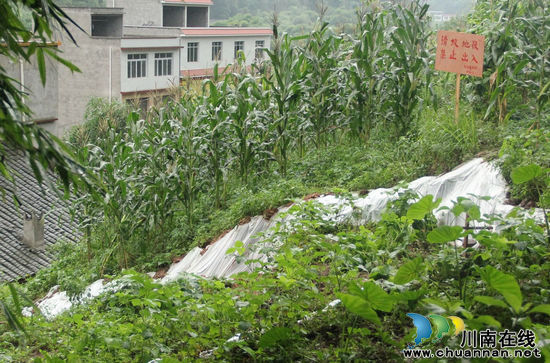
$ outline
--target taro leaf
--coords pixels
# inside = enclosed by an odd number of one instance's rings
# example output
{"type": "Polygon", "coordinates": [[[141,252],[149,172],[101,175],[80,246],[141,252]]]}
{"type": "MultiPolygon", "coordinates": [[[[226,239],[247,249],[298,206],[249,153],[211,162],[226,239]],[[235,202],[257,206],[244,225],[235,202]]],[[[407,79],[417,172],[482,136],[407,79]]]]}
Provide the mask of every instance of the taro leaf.
{"type": "Polygon", "coordinates": [[[475,296],[474,299],[475,300],[489,306],[495,306],[500,307],[507,308],[507,306],[505,302],[501,300],[492,297],[486,296],[475,296]]]}
{"type": "Polygon", "coordinates": [[[378,325],[382,325],[376,312],[373,310],[368,302],[362,298],[358,296],[346,294],[339,294],[339,297],[346,308],[351,312],[360,316],[365,319],[378,325]]]}
{"type": "Polygon", "coordinates": [[[444,243],[454,241],[458,239],[462,235],[463,228],[459,226],[443,226],[431,231],[427,236],[427,240],[431,243],[444,243]]]}
{"type": "Polygon", "coordinates": [[[535,164],[531,164],[526,166],[522,166],[514,169],[511,174],[511,177],[514,184],[520,184],[528,182],[534,179],[539,176],[543,173],[543,169],[539,166],[535,164]]]}
{"type": "Polygon", "coordinates": [[[438,207],[441,202],[441,198],[437,199],[434,203],[432,195],[427,195],[421,199],[417,202],[410,206],[409,210],[407,212],[407,218],[415,220],[422,220],[425,216],[427,214],[431,212],[438,207]]]}
{"type": "Polygon", "coordinates": [[[472,220],[476,220],[480,218],[480,210],[478,206],[471,200],[467,198],[459,197],[458,201],[452,209],[453,215],[458,216],[464,212],[468,213],[469,216],[472,220]]]}
{"type": "Polygon", "coordinates": [[[361,296],[376,310],[384,311],[385,312],[389,312],[392,310],[394,302],[386,292],[379,286],[373,282],[369,281],[363,285],[362,293],[361,296]]]}
{"type": "Polygon", "coordinates": [[[540,305],[539,305],[530,310],[529,313],[543,313],[550,316],[550,304],[542,304],[540,305]]]}
{"type": "Polygon", "coordinates": [[[513,309],[516,313],[520,311],[522,303],[522,294],[519,286],[514,276],[509,274],[504,273],[490,266],[486,266],[485,268],[480,270],[480,274],[483,280],[491,287],[499,292],[513,309]]]}
{"type": "Polygon", "coordinates": [[[394,294],[391,295],[394,300],[399,301],[415,301],[419,299],[425,295],[427,291],[420,289],[422,290],[410,290],[401,292],[394,294]]]}
{"type": "Polygon", "coordinates": [[[393,282],[397,284],[402,285],[407,283],[415,279],[420,279],[421,275],[425,268],[422,257],[416,257],[416,258],[407,262],[401,266],[393,278],[393,282]]]}
{"type": "Polygon", "coordinates": [[[274,327],[262,335],[259,342],[259,346],[262,348],[268,348],[273,347],[279,345],[283,345],[292,339],[292,330],[288,328],[284,327],[274,327]]]}

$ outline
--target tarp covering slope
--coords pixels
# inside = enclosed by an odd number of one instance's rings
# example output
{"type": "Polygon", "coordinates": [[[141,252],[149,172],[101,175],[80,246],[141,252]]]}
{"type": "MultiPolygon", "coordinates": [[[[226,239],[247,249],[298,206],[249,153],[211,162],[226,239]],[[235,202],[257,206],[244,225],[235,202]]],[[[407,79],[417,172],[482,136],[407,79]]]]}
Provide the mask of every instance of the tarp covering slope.
{"type": "MultiPolygon", "coordinates": [[[[441,206],[451,207],[458,197],[468,197],[478,204],[482,215],[489,214],[507,214],[513,207],[505,204],[507,188],[506,182],[495,165],[478,158],[470,161],[445,174],[435,177],[423,177],[410,183],[407,188],[415,192],[420,196],[433,195],[434,199],[442,198],[441,206]],[[477,200],[476,197],[488,196],[490,200],[477,200]]],[[[237,261],[235,254],[227,254],[228,249],[235,246],[236,241],[241,241],[246,251],[245,259],[263,259],[262,253],[250,251],[249,247],[257,242],[259,233],[266,232],[278,222],[284,222],[279,214],[288,208],[284,208],[269,220],[257,215],[248,222],[237,226],[223,236],[216,242],[204,249],[196,248],[190,251],[180,262],[173,264],[161,282],[166,283],[173,281],[186,274],[192,274],[204,277],[228,277],[254,267],[241,261],[237,261]]],[[[372,191],[365,197],[355,199],[353,207],[346,204],[346,200],[329,194],[315,200],[335,211],[331,218],[337,221],[343,221],[352,217],[354,209],[360,211],[360,216],[356,223],[362,223],[369,220],[374,221],[379,219],[387,203],[398,198],[403,189],[394,189],[380,188],[372,191]]],[[[56,292],[40,302],[38,306],[46,317],[51,318],[70,308],[72,304],[64,292],[56,292]]],[[[434,213],[440,225],[465,225],[465,216],[456,217],[446,209],[434,213]]],[[[113,290],[115,281],[104,285],[101,279],[90,286],[79,301],[90,299],[108,290],[113,290]]]]}

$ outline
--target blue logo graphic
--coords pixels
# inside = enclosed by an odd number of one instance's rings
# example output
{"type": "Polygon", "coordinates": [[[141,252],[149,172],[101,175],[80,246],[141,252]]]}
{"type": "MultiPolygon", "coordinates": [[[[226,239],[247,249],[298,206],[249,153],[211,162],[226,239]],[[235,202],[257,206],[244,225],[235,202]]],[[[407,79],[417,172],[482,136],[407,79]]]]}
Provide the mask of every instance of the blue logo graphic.
{"type": "Polygon", "coordinates": [[[406,313],[413,321],[413,323],[416,328],[416,334],[414,339],[414,343],[408,348],[412,349],[428,340],[433,339],[435,342],[447,335],[453,335],[455,336],[466,330],[464,322],[461,318],[454,316],[450,316],[446,317],[434,314],[430,314],[428,317],[414,313],[406,313]]]}
{"type": "Polygon", "coordinates": [[[412,319],[417,331],[414,341],[414,345],[413,347],[421,344],[423,339],[427,340],[431,337],[432,333],[432,327],[429,319],[422,315],[414,313],[406,313],[412,319]]]}

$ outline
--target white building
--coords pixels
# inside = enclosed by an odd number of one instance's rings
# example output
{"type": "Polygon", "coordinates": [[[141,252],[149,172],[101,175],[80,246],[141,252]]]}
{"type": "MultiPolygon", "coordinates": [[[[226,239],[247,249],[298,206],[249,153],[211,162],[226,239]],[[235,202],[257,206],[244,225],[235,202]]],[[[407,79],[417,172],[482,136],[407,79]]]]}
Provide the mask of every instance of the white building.
{"type": "Polygon", "coordinates": [[[251,65],[257,58],[263,58],[263,49],[270,47],[272,32],[270,28],[248,28],[210,27],[210,8],[213,4],[212,0],[106,0],[111,7],[103,8],[63,8],[66,12],[86,33],[69,24],[69,28],[78,45],[73,44],[67,35],[60,34],[60,47],[63,57],[81,69],[82,73],[71,73],[66,67],[51,63],[46,88],[41,85],[35,67],[16,64],[7,59],[0,59],[0,65],[4,65],[10,75],[24,84],[30,96],[28,102],[35,112],[34,120],[58,136],[62,135],[73,126],[82,123],[86,106],[92,96],[139,103],[143,109],[166,95],[185,78],[201,78],[210,76],[216,63],[221,69],[235,62],[237,52],[242,51],[246,58],[246,65],[251,65]]]}

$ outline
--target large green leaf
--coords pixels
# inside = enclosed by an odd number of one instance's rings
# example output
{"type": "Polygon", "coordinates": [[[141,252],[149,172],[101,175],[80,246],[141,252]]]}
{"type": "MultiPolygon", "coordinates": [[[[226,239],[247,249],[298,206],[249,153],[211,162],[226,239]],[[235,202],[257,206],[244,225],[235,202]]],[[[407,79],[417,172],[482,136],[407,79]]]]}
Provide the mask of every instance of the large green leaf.
{"type": "Polygon", "coordinates": [[[420,220],[424,218],[426,214],[431,212],[438,207],[441,202],[441,198],[437,199],[434,203],[432,195],[427,195],[409,207],[409,209],[407,212],[407,218],[415,220],[420,220]]]}
{"type": "Polygon", "coordinates": [[[520,184],[528,182],[534,179],[539,176],[543,174],[543,169],[539,166],[535,164],[529,164],[531,165],[523,166],[519,167],[513,170],[511,174],[511,178],[514,184],[520,184]]]}
{"type": "Polygon", "coordinates": [[[358,296],[347,294],[340,294],[339,296],[342,302],[347,309],[351,312],[362,317],[363,318],[376,324],[381,326],[381,322],[376,312],[373,310],[368,302],[362,298],[358,296]]]}
{"type": "Polygon", "coordinates": [[[499,292],[505,299],[515,312],[519,312],[521,310],[522,302],[522,294],[518,283],[513,275],[504,273],[490,266],[486,266],[485,268],[480,270],[481,277],[488,285],[499,292]]]}
{"type": "Polygon", "coordinates": [[[372,281],[367,281],[363,286],[362,292],[361,296],[376,310],[378,310],[386,312],[390,312],[393,308],[394,300],[390,298],[390,295],[386,293],[383,289],[372,281]]]}
{"type": "Polygon", "coordinates": [[[504,301],[492,297],[486,296],[475,296],[474,299],[475,300],[489,306],[494,306],[506,308],[508,307],[504,301]]]}
{"type": "Polygon", "coordinates": [[[543,313],[550,316],[550,304],[542,304],[533,308],[528,312],[530,313],[543,313]]]}
{"type": "Polygon", "coordinates": [[[427,236],[427,240],[431,243],[444,243],[454,241],[458,239],[461,235],[463,231],[463,228],[458,226],[443,226],[431,231],[427,236]]]}
{"type": "Polygon", "coordinates": [[[266,348],[273,347],[279,345],[283,345],[287,342],[292,338],[292,330],[288,328],[284,327],[274,327],[262,335],[259,342],[259,346],[262,348],[266,348]]]}
{"type": "Polygon", "coordinates": [[[393,282],[400,285],[407,283],[415,279],[419,279],[424,271],[425,267],[422,257],[416,257],[416,258],[407,262],[401,266],[393,278],[393,282]]]}

